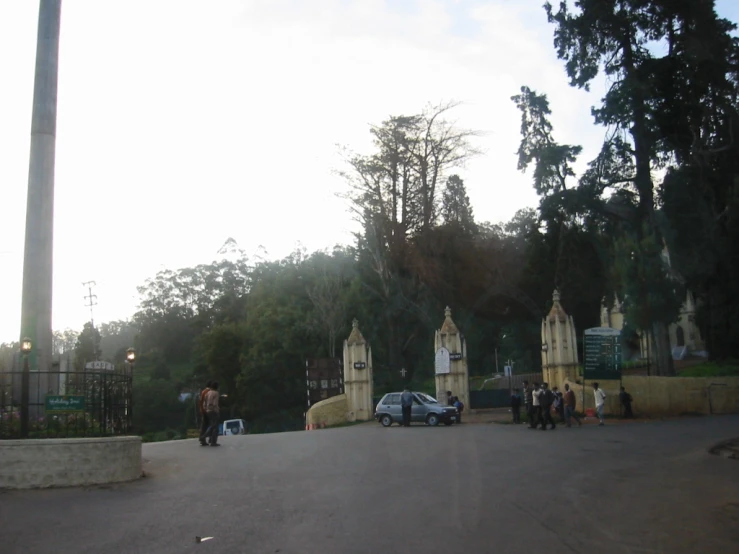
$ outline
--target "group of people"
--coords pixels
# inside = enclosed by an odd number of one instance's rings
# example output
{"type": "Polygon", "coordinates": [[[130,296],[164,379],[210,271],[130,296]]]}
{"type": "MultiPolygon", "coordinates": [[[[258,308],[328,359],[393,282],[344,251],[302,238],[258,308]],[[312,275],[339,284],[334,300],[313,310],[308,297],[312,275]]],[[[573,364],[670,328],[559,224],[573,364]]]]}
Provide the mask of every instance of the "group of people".
{"type": "Polygon", "coordinates": [[[209,381],[201,392],[199,398],[198,403],[201,421],[199,440],[201,446],[220,446],[218,442],[219,430],[219,383],[215,381],[209,381]]]}
{"type": "MultiPolygon", "coordinates": [[[[511,409],[514,423],[521,423],[520,405],[524,405],[528,418],[529,428],[546,430],[548,424],[550,429],[555,429],[556,425],[552,416],[552,411],[556,412],[561,420],[567,427],[571,427],[573,419],[579,427],[582,423],[576,413],[577,401],[575,393],[570,388],[569,384],[565,384],[565,393],[560,392],[556,386],[550,389],[548,383],[534,383],[530,386],[528,381],[523,381],[523,396],[518,388],[513,390],[511,397],[511,409]]],[[[604,414],[606,395],[597,382],[592,384],[596,411],[600,426],[605,425],[604,414]]],[[[619,399],[624,408],[624,418],[633,418],[633,413],[631,408],[632,398],[622,386],[619,399]]]]}

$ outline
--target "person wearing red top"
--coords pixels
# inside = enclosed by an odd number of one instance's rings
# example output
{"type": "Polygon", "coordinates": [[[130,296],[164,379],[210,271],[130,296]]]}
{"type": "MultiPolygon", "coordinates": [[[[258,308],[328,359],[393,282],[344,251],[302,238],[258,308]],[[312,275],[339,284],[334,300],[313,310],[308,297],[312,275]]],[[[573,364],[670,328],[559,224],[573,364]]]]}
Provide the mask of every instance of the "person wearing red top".
{"type": "Polygon", "coordinates": [[[219,385],[217,381],[211,381],[210,390],[206,393],[203,403],[203,408],[207,416],[209,425],[205,435],[209,440],[209,445],[214,447],[219,445],[217,441],[219,434],[219,423],[220,419],[219,412],[219,385]]]}
{"type": "Polygon", "coordinates": [[[565,384],[565,391],[563,401],[564,401],[565,415],[565,421],[567,427],[571,427],[571,418],[574,418],[580,427],[581,426],[581,422],[575,413],[576,403],[576,397],[573,391],[570,389],[569,384],[565,384]]]}
{"type": "Polygon", "coordinates": [[[205,396],[210,390],[212,382],[208,381],[205,388],[201,392],[199,396],[198,405],[201,421],[199,441],[202,446],[207,446],[206,437],[206,433],[208,429],[209,425],[208,417],[204,407],[205,396]]]}

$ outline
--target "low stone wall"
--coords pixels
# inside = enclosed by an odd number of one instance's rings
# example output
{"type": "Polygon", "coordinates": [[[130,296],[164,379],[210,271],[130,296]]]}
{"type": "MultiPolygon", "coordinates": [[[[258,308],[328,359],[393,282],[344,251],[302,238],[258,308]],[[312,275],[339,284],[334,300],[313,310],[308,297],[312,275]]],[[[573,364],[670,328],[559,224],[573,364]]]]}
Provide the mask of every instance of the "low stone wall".
{"type": "Polygon", "coordinates": [[[316,427],[329,426],[347,422],[348,402],[345,394],[341,394],[318,402],[310,407],[306,415],[306,428],[309,429],[316,427]]]}
{"type": "MultiPolygon", "coordinates": [[[[718,414],[739,413],[739,377],[704,378],[627,376],[623,376],[622,384],[633,399],[632,407],[635,414],[651,416],[675,416],[685,414],[718,414]]],[[[620,414],[619,393],[620,381],[599,381],[599,385],[607,394],[605,414],[620,414]]],[[[570,386],[576,394],[579,410],[594,408],[594,396],[591,382],[585,381],[585,403],[583,409],[582,400],[582,386],[568,381],[570,386]]]]}
{"type": "Polygon", "coordinates": [[[142,476],[141,437],[130,437],[6,440],[0,442],[0,488],[11,489],[21,489],[74,486],[113,483],[134,480],[142,476]]]}

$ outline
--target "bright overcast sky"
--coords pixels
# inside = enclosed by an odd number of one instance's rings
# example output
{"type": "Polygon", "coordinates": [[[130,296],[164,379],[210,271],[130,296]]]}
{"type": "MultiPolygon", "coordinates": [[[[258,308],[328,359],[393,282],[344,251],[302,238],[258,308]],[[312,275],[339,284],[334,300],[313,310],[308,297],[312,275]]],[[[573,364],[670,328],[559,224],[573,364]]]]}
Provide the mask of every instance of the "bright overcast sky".
{"type": "MultiPolygon", "coordinates": [[[[97,281],[96,322],[129,318],[137,308],[137,287],[162,268],[179,268],[213,261],[220,246],[231,236],[250,254],[263,244],[272,259],[285,256],[300,242],[310,251],[350,242],[353,226],[345,205],[334,195],[345,187],[331,172],[340,166],[337,143],[363,153],[371,150],[368,126],[392,115],[418,113],[427,103],[454,99],[465,103],[453,113],[461,126],[482,131],[478,144],[486,153],[459,172],[465,180],[478,221],[507,221],[518,209],[538,204],[529,178],[515,169],[520,120],[511,98],[523,84],[549,95],[557,140],[585,146],[582,165],[595,154],[604,132],[591,124],[590,107],[604,92],[597,86],[592,96],[569,87],[563,68],[552,48],[552,29],[538,0],[251,0],[208,2],[189,0],[64,0],[62,7],[55,198],[54,329],[80,328],[89,318],[82,281],[97,281]]],[[[18,339],[25,215],[38,1],[1,0],[0,5],[0,73],[3,77],[0,129],[0,342],[18,339]]],[[[719,1],[719,13],[736,21],[739,11],[733,0],[719,1]]]]}

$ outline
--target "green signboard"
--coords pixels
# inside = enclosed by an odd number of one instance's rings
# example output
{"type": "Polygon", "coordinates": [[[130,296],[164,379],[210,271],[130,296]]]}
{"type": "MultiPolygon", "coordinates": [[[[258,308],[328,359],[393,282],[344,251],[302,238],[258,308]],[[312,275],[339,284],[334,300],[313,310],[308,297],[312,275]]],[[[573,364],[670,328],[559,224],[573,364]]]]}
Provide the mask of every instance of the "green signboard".
{"type": "Polygon", "coordinates": [[[584,335],[584,379],[591,380],[620,380],[622,373],[622,360],[620,330],[604,327],[597,327],[585,330],[584,335]]]}
{"type": "Polygon", "coordinates": [[[45,399],[45,409],[47,414],[52,413],[65,413],[84,412],[85,408],[85,395],[47,395],[45,399]]]}

